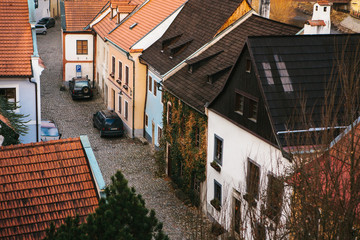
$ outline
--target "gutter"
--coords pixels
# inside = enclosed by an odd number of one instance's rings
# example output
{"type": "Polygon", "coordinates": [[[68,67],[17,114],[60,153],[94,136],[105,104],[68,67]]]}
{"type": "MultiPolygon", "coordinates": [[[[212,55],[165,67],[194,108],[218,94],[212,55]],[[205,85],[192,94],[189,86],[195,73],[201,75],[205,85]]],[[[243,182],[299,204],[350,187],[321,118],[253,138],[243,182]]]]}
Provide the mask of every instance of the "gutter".
{"type": "Polygon", "coordinates": [[[35,82],[31,81],[31,77],[29,77],[29,82],[35,84],[35,102],[36,118],[36,141],[39,142],[39,127],[38,110],[38,104],[37,91],[38,85],[37,87],[37,82],[35,82]]]}
{"type": "Polygon", "coordinates": [[[98,197],[101,198],[105,198],[105,194],[104,190],[106,186],[102,174],[95,156],[92,149],[88,138],[87,135],[81,135],[80,137],[81,143],[86,155],[90,168],[95,185],[97,189],[98,197]]]}

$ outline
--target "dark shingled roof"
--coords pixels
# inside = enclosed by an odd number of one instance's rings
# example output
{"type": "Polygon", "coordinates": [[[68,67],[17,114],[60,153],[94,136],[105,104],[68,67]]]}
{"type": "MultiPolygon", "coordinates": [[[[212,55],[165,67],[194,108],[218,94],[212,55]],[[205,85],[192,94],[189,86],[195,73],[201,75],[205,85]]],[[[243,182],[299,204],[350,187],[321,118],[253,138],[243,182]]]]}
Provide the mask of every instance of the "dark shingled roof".
{"type": "MultiPolygon", "coordinates": [[[[353,62],[356,51],[360,46],[360,34],[352,35],[312,35],[290,36],[252,37],[248,39],[249,50],[260,77],[260,82],[272,121],[276,132],[288,130],[303,130],[304,125],[300,123],[294,126],[286,126],[295,113],[300,112],[300,104],[301,96],[306,97],[306,108],[305,112],[309,114],[313,122],[314,127],[326,127],[321,125],[322,108],[324,104],[324,99],[327,84],[333,79],[337,79],[338,75],[338,65],[339,57],[343,52],[346,60],[353,62]]],[[[339,125],[341,125],[341,116],[338,116],[339,125]]],[[[339,86],[337,92],[340,96],[339,86]]],[[[339,101],[335,100],[335,104],[339,101]]]]}
{"type": "Polygon", "coordinates": [[[204,104],[211,101],[218,95],[221,90],[225,81],[229,75],[232,65],[234,65],[243,47],[248,36],[260,35],[281,34],[291,35],[295,34],[299,31],[298,27],[288,25],[273,21],[256,15],[252,15],[242,23],[226,35],[220,40],[197,57],[187,61],[188,65],[181,69],[163,83],[166,89],[186,103],[200,112],[205,112],[204,104]],[[193,65],[193,73],[189,72],[189,65],[193,65]],[[212,83],[208,83],[209,75],[212,77],[212,83]]]}
{"type": "Polygon", "coordinates": [[[213,37],[220,28],[232,14],[240,4],[242,0],[189,0],[163,36],[150,47],[142,53],[142,58],[144,60],[162,74],[167,72],[179,63],[198,49],[204,44],[213,38],[213,37]],[[172,58],[169,58],[171,49],[180,44],[191,41],[189,45],[183,51],[172,58]],[[182,36],[178,39],[163,52],[161,52],[163,42],[178,35],[182,36]]]}

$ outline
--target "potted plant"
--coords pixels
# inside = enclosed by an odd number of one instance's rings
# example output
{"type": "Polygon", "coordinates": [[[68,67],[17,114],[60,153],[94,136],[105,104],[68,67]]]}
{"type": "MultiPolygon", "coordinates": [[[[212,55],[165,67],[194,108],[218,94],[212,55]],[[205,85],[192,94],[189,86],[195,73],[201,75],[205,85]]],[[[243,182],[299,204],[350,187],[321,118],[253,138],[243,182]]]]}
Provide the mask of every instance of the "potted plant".
{"type": "Polygon", "coordinates": [[[220,205],[220,201],[219,200],[214,198],[214,199],[210,201],[210,204],[218,211],[220,211],[221,207],[220,205]]]}
{"type": "Polygon", "coordinates": [[[215,161],[212,161],[210,165],[212,166],[210,167],[213,167],[216,171],[220,172],[221,170],[221,168],[218,163],[214,160],[215,161]]]}

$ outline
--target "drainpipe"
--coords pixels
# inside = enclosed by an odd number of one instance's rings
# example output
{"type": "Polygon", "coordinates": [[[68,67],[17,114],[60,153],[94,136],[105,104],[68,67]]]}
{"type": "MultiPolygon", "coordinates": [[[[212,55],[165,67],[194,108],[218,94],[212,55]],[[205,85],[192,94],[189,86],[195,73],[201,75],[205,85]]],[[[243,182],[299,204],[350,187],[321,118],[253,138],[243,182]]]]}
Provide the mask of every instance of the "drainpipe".
{"type": "Polygon", "coordinates": [[[135,129],[134,123],[134,119],[135,103],[135,61],[130,59],[129,59],[130,53],[128,56],[128,59],[132,61],[133,63],[133,107],[132,116],[133,114],[132,119],[132,134],[134,139],[135,136],[134,131],[135,133],[134,127],[135,129]]]}
{"type": "Polygon", "coordinates": [[[29,77],[29,82],[35,84],[35,102],[36,118],[36,141],[39,142],[39,126],[38,111],[38,105],[37,90],[37,82],[35,82],[31,81],[31,77],[29,77]]]}
{"type": "Polygon", "coordinates": [[[95,70],[96,62],[95,64],[96,58],[96,47],[95,45],[97,41],[96,33],[93,32],[93,88],[95,88],[95,70]]]}

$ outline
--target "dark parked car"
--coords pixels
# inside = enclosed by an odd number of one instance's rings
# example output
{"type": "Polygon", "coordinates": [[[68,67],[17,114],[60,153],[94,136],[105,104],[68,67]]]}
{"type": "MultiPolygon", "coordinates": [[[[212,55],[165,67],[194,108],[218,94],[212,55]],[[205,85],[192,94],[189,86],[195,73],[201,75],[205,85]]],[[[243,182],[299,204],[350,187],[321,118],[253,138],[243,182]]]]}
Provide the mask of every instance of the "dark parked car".
{"type": "Polygon", "coordinates": [[[93,92],[91,88],[90,81],[88,78],[77,78],[73,77],[72,80],[69,81],[69,88],[71,95],[73,99],[79,99],[92,98],[93,96],[93,92]]]}
{"type": "Polygon", "coordinates": [[[113,111],[107,110],[102,110],[104,111],[99,111],[93,115],[93,125],[94,127],[99,129],[100,131],[100,137],[109,136],[122,136],[124,133],[123,123],[120,117],[113,111]]]}
{"type": "Polygon", "coordinates": [[[45,17],[41,19],[36,23],[39,25],[44,25],[47,27],[45,28],[50,28],[55,26],[55,19],[50,17],[45,17]]]}

